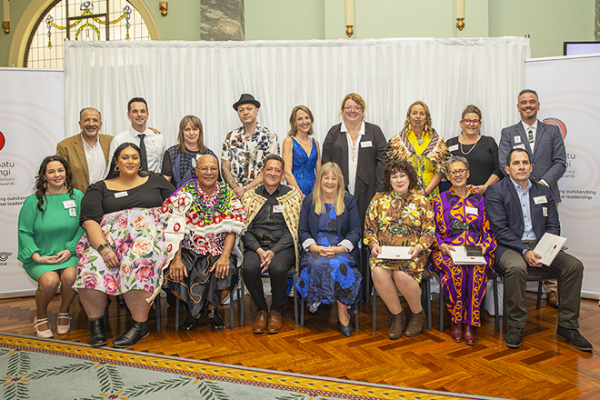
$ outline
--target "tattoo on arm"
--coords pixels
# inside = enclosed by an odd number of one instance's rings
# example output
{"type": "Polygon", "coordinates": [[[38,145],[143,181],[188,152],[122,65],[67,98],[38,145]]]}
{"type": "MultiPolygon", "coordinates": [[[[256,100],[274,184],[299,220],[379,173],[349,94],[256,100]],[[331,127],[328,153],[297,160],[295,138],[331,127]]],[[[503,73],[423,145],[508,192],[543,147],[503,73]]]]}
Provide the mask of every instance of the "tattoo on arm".
{"type": "Polygon", "coordinates": [[[239,186],[237,181],[233,175],[230,169],[226,168],[223,166],[221,169],[222,176],[225,181],[231,188],[235,188],[239,186]]]}

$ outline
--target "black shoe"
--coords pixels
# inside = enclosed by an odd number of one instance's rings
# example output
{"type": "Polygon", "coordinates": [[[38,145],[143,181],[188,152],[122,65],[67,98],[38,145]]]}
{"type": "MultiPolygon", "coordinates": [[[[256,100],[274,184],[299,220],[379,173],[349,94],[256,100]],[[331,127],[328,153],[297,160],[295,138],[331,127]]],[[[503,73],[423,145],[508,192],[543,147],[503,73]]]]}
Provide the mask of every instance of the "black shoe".
{"type": "Polygon", "coordinates": [[[212,316],[209,320],[211,331],[217,332],[220,331],[224,330],[225,328],[224,322],[220,314],[218,309],[215,309],[208,312],[213,315],[212,316]]]}
{"type": "Polygon", "coordinates": [[[349,337],[352,335],[353,331],[352,323],[349,319],[348,325],[346,326],[344,326],[340,321],[340,329],[341,333],[348,337],[349,337]]]}
{"type": "Polygon", "coordinates": [[[570,345],[579,350],[586,351],[592,351],[593,349],[592,345],[581,335],[577,329],[569,329],[559,326],[558,325],[557,332],[557,336],[567,341],[570,345]]]}
{"type": "Polygon", "coordinates": [[[89,320],[90,340],[90,345],[94,347],[98,347],[103,346],[107,344],[106,331],[105,333],[104,320],[103,322],[104,317],[100,317],[89,320]]]}
{"type": "Polygon", "coordinates": [[[208,310],[206,308],[202,310],[201,311],[198,317],[195,317],[191,315],[187,317],[183,324],[183,330],[189,332],[195,330],[199,325],[203,318],[208,314],[208,310]]]}
{"type": "Polygon", "coordinates": [[[505,344],[510,348],[517,348],[521,346],[523,329],[519,328],[509,327],[509,331],[505,336],[505,344]]]}
{"type": "Polygon", "coordinates": [[[119,348],[126,348],[134,345],[149,336],[148,325],[148,321],[142,322],[138,322],[133,320],[128,330],[112,342],[112,346],[119,348]]]}
{"type": "Polygon", "coordinates": [[[359,310],[358,305],[359,304],[358,301],[356,303],[352,304],[350,308],[348,309],[348,313],[350,317],[357,315],[359,310]]]}

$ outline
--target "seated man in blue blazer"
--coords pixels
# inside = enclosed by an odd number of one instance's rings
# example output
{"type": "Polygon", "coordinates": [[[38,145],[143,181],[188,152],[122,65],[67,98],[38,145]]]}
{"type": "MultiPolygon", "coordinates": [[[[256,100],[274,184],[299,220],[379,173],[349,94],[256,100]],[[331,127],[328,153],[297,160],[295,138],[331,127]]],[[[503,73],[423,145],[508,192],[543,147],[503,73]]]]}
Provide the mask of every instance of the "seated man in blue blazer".
{"type": "Polygon", "coordinates": [[[521,346],[523,329],[527,321],[527,313],[524,303],[528,267],[539,268],[552,274],[560,281],[557,336],[565,340],[578,350],[593,351],[592,345],[579,333],[580,296],[583,274],[583,265],[579,260],[561,250],[550,266],[544,266],[538,261],[542,256],[532,250],[546,232],[560,236],[560,226],[557,209],[551,190],[545,185],[534,182],[530,178],[533,168],[529,154],[526,150],[517,148],[510,151],[507,156],[505,170],[509,177],[489,187],[486,193],[486,210],[492,229],[497,241],[496,260],[497,267],[505,276],[505,288],[507,296],[507,309],[504,316],[508,318],[509,331],[505,336],[505,344],[512,349],[521,346]]]}

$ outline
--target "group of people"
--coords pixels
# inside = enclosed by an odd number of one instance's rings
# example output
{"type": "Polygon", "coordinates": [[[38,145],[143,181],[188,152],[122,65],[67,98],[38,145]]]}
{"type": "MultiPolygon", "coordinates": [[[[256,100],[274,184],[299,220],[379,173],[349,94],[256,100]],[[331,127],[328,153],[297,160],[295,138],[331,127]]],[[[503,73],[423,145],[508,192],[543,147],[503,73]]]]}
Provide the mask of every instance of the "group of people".
{"type": "Polygon", "coordinates": [[[133,98],[127,105],[131,128],[113,138],[98,133],[102,125],[100,111],[87,107],[80,112],[81,133],[58,144],[57,155],[45,158],[37,176],[36,193],[27,199],[19,217],[19,256],[28,274],[40,284],[36,294],[37,316],[34,325],[37,336],[52,337],[46,309],[60,283],[62,301],[56,333],[65,334],[70,328],[68,309],[77,289],[90,322],[90,343],[95,347],[107,344],[103,319],[108,295],[122,295],[132,315],[131,327],[112,342],[115,347],[129,347],[148,336],[148,310],[153,299],[163,287],[188,304],[191,313],[184,323],[184,330],[195,330],[206,316],[213,331],[225,329],[218,307],[242,275],[257,309],[252,329],[255,334],[279,332],[283,326],[281,310],[286,293],[289,272],[293,267],[298,277],[295,290],[306,299],[310,311],[315,312],[321,304],[337,305],[341,333],[352,336],[350,317],[358,313],[361,281],[370,272],[376,289],[390,311],[389,339],[415,336],[423,330],[424,315],[420,299],[420,283],[425,269],[439,273],[451,320],[451,339],[471,345],[476,343],[487,272],[496,268],[504,274],[508,300],[507,316],[510,328],[504,340],[509,348],[519,347],[527,317],[524,301],[527,267],[544,269],[560,279],[557,335],[582,351],[593,348],[577,330],[583,267],[580,261],[562,251],[550,266],[543,266],[533,249],[545,232],[559,234],[557,182],[566,169],[565,147],[557,127],[538,122],[539,99],[532,89],[520,92],[518,106],[522,121],[503,130],[499,149],[492,137],[480,135],[482,112],[474,105],[467,106],[460,121],[461,134],[446,141],[434,130],[428,106],[420,100],[409,106],[403,130],[387,141],[380,127],[365,121],[366,103],[359,94],[347,94],[341,104],[342,122],[329,129],[321,148],[313,136],[313,114],[307,106],[295,106],[290,117],[290,129],[281,153],[276,134],[256,121],[261,105],[251,94],[243,94],[233,106],[243,126],[226,135],[220,161],[204,144],[202,122],[195,116],[185,116],[180,123],[178,144],[166,150],[163,136],[155,129],[147,128],[148,106],[143,98],[133,98]],[[486,259],[483,265],[455,265],[451,258],[456,246],[477,245],[486,259]],[[409,260],[379,259],[384,245],[409,247],[409,260]],[[272,301],[269,309],[261,281],[266,272],[271,280],[272,301]],[[403,295],[411,312],[409,318],[403,309],[397,291],[403,295]]]}

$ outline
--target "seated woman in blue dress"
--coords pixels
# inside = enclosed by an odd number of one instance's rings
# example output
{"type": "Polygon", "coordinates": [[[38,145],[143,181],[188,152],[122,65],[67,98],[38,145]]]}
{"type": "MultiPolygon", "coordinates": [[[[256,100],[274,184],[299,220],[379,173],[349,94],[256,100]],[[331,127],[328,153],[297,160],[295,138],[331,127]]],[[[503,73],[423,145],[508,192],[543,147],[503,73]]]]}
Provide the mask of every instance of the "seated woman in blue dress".
{"type": "Polygon", "coordinates": [[[343,190],[345,186],[341,169],[336,163],[330,162],[323,165],[318,174],[313,193],[305,197],[300,215],[299,232],[299,241],[304,250],[301,256],[301,274],[296,286],[297,290],[307,301],[313,313],[320,303],[329,304],[337,303],[341,332],[347,336],[353,335],[349,317],[358,313],[357,303],[362,277],[357,267],[359,259],[358,243],[361,237],[360,219],[354,197],[343,190]]]}
{"type": "Polygon", "coordinates": [[[315,173],[321,168],[321,158],[318,141],[311,137],[314,134],[312,124],[314,120],[312,113],[308,107],[302,105],[294,107],[290,118],[290,123],[291,129],[288,134],[283,143],[282,156],[286,166],[285,177],[289,185],[301,191],[306,196],[312,192],[315,181],[315,173]]]}

